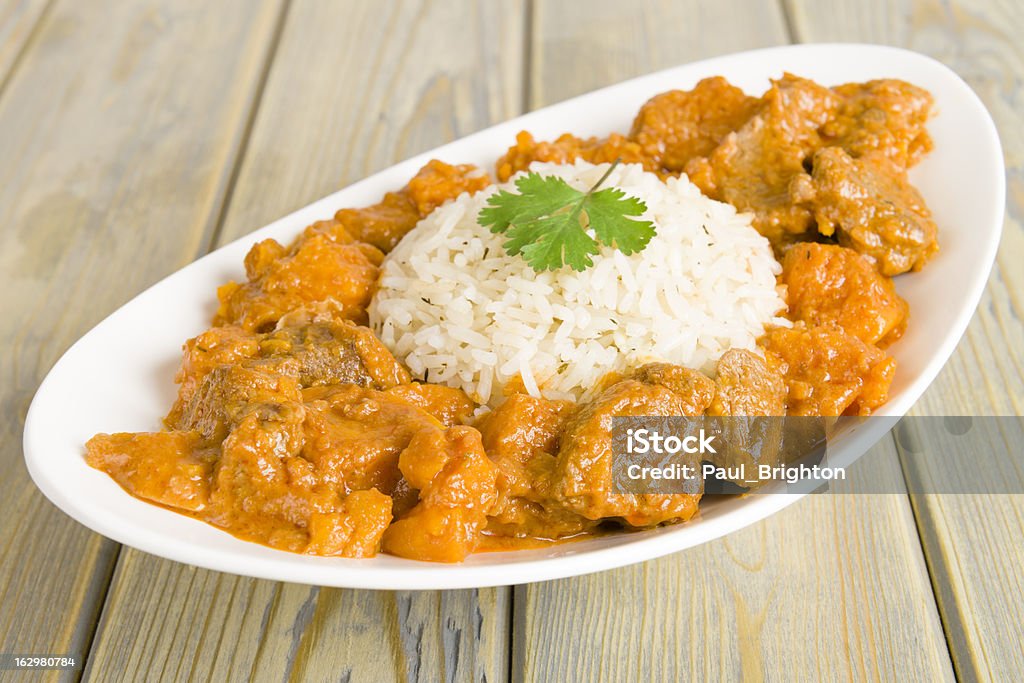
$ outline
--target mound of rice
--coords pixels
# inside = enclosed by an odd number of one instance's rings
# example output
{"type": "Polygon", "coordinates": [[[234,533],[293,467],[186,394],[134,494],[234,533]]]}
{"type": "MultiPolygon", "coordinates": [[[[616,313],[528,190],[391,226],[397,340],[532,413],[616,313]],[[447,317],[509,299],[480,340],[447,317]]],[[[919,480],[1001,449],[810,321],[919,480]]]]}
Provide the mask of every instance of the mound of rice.
{"type": "MultiPolygon", "coordinates": [[[[378,291],[369,308],[371,325],[388,348],[420,379],[460,388],[480,403],[497,405],[507,382],[519,382],[531,396],[579,399],[609,371],[624,371],[650,361],[667,361],[712,373],[720,356],[731,347],[751,349],[767,324],[789,324],[775,316],[786,306],[775,286],[780,267],[768,243],[751,225],[750,217],[723,203],[708,199],[684,177],[665,181],[635,165],[619,165],[601,187],[616,187],[646,203],[645,219],[655,222],[657,233],[645,250],[629,256],[605,246],[587,271],[534,272],[522,257],[506,255],[503,237],[478,224],[476,216],[499,187],[515,191],[513,182],[454,199],[423,219],[384,260],[378,291]]],[[[569,165],[533,163],[531,171],[557,176],[582,192],[590,188],[609,167],[580,161],[569,165]]]]}

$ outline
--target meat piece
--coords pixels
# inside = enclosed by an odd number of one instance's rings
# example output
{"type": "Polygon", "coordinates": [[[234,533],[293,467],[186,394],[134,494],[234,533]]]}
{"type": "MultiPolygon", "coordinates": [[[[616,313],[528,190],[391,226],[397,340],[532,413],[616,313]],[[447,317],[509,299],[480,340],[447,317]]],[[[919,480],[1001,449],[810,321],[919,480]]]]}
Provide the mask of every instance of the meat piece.
{"type": "Polygon", "coordinates": [[[404,477],[419,493],[417,504],[409,513],[392,524],[383,535],[383,547],[388,552],[402,557],[439,562],[459,562],[478,547],[487,516],[497,497],[496,484],[497,469],[484,452],[479,431],[469,427],[458,426],[445,430],[423,430],[414,437],[399,459],[399,467],[404,477]]]}
{"type": "Polygon", "coordinates": [[[159,432],[155,433],[133,433],[99,434],[86,443],[86,460],[90,466],[105,472],[130,494],[139,498],[177,509],[195,512],[202,510],[207,506],[210,494],[209,478],[216,453],[202,448],[200,435],[193,432],[159,432]]]}
{"type": "Polygon", "coordinates": [[[179,419],[182,405],[188,402],[199,388],[204,377],[217,367],[236,363],[259,353],[259,336],[236,326],[214,327],[187,341],[183,347],[183,358],[175,377],[175,381],[179,386],[178,401],[165,422],[172,427],[179,419]]]}
{"type": "MultiPolygon", "coordinates": [[[[213,325],[235,324],[251,331],[264,332],[272,329],[278,320],[290,311],[315,303],[333,300],[341,306],[344,317],[359,322],[366,322],[366,309],[372,296],[383,255],[375,247],[359,242],[341,243],[321,234],[310,236],[286,256],[270,260],[259,256],[251,258],[254,265],[250,272],[250,280],[243,284],[231,282],[218,288],[219,308],[213,325]]],[[[254,248],[268,249],[261,243],[254,248]]]]}
{"type": "Polygon", "coordinates": [[[574,406],[569,401],[553,401],[522,394],[511,394],[508,399],[484,418],[479,426],[485,450],[498,467],[497,488],[499,496],[487,526],[488,533],[499,536],[553,539],[575,535],[595,526],[596,522],[565,508],[553,490],[559,442],[563,427],[574,406]]]}
{"type": "Polygon", "coordinates": [[[834,323],[867,344],[890,343],[899,338],[905,329],[909,308],[906,302],[896,293],[892,280],[878,273],[871,262],[853,250],[837,246],[812,243],[799,243],[788,250],[783,261],[782,283],[787,286],[788,314],[793,320],[800,320],[812,326],[834,323]]]}
{"type": "Polygon", "coordinates": [[[630,137],[640,145],[644,154],[670,172],[680,173],[691,158],[710,155],[728,134],[742,126],[755,112],[759,105],[759,99],[750,97],[721,77],[711,77],[702,80],[690,91],[674,90],[656,95],[642,106],[632,125],[630,137]]]}
{"type": "Polygon", "coordinates": [[[709,197],[730,203],[739,210],[754,213],[754,226],[778,248],[792,241],[794,236],[807,232],[812,224],[812,210],[791,201],[789,189],[795,178],[807,175],[805,168],[814,152],[823,144],[818,130],[836,114],[840,99],[835,93],[808,80],[786,74],[782,79],[774,81],[763,97],[758,112],[737,131],[725,137],[721,144],[707,156],[694,158],[686,166],[686,174],[709,197]]]}
{"type": "Polygon", "coordinates": [[[426,412],[388,394],[350,384],[340,384],[303,390],[305,409],[303,457],[315,466],[318,483],[328,483],[344,493],[374,488],[390,496],[396,489],[400,478],[398,457],[418,432],[425,429],[441,429],[443,425],[426,412]]]}
{"type": "Polygon", "coordinates": [[[496,167],[498,180],[503,183],[516,173],[527,169],[534,161],[564,164],[580,159],[596,164],[613,162],[620,159],[622,163],[639,163],[647,170],[656,172],[662,170],[657,160],[647,155],[639,144],[619,134],[614,133],[604,140],[594,137],[585,139],[566,133],[551,142],[537,142],[529,132],[521,131],[517,135],[515,144],[498,160],[496,167]]]}
{"type": "Polygon", "coordinates": [[[342,209],[335,214],[334,220],[315,224],[307,230],[307,237],[318,232],[337,236],[341,240],[352,239],[367,243],[386,253],[395,247],[398,241],[422,219],[439,206],[465,192],[473,193],[489,185],[491,181],[485,172],[472,165],[452,165],[436,160],[430,160],[400,191],[387,193],[379,204],[359,209],[342,209]]]}
{"type": "Polygon", "coordinates": [[[781,361],[773,354],[766,352],[764,357],[745,349],[730,349],[719,359],[715,382],[715,397],[708,411],[709,419],[705,421],[706,427],[719,436],[719,443],[725,444],[713,454],[706,454],[704,458],[727,474],[743,472],[727,479],[742,487],[750,488],[760,465],[779,465],[783,457],[785,440],[792,430],[795,420],[785,420],[787,388],[781,370],[781,361]],[[769,419],[777,415],[780,419],[769,419]]]}
{"type": "Polygon", "coordinates": [[[855,158],[875,152],[881,153],[903,169],[916,163],[933,148],[932,142],[925,127],[931,113],[933,98],[926,90],[897,79],[883,79],[860,83],[851,83],[832,88],[842,99],[838,114],[823,126],[822,132],[829,146],[840,146],[855,158]]]}
{"type": "Polygon", "coordinates": [[[391,497],[402,477],[397,464],[401,453],[420,430],[441,430],[440,423],[419,409],[374,390],[351,384],[312,387],[302,392],[302,403],[252,404],[242,416],[233,421],[214,465],[212,499],[202,518],[238,536],[295,552],[365,556],[378,552],[382,533],[391,519],[391,497]]]}
{"type": "Polygon", "coordinates": [[[297,310],[283,318],[273,332],[262,334],[247,332],[237,327],[214,328],[186,343],[183,361],[177,376],[180,386],[178,399],[164,423],[171,429],[199,429],[207,438],[220,441],[225,435],[227,411],[238,411],[242,408],[225,408],[226,403],[247,403],[299,399],[297,389],[327,384],[350,383],[382,389],[410,382],[409,374],[370,330],[339,319],[331,307],[297,310]],[[255,392],[278,386],[283,377],[294,383],[282,385],[287,395],[272,393],[265,397],[255,392]]]}
{"type": "Polygon", "coordinates": [[[185,401],[180,402],[168,417],[169,426],[177,430],[198,432],[207,443],[215,444],[223,440],[237,423],[250,413],[259,412],[302,411],[298,403],[301,399],[299,384],[294,377],[266,372],[239,364],[219,366],[205,375],[198,389],[185,401]]]}
{"type": "Polygon", "coordinates": [[[709,406],[715,393],[715,384],[705,375],[695,370],[667,363],[650,363],[639,368],[633,373],[632,378],[647,384],[664,386],[672,391],[683,401],[684,412],[679,415],[695,416],[702,414],[709,406]]]}
{"type": "Polygon", "coordinates": [[[260,359],[278,372],[285,372],[297,377],[303,387],[341,383],[351,383],[382,390],[412,381],[410,375],[370,329],[339,318],[336,312],[319,308],[297,310],[283,318],[276,329],[260,339],[260,359]]]}
{"type": "Polygon", "coordinates": [[[855,160],[840,148],[831,147],[819,151],[813,158],[813,178],[803,178],[793,186],[793,200],[813,210],[819,232],[827,236],[836,235],[840,244],[853,249],[871,260],[883,275],[892,276],[912,270],[919,270],[938,251],[937,228],[922,197],[910,183],[905,171],[880,153],[871,153],[855,160]]]}
{"type": "Polygon", "coordinates": [[[869,415],[886,401],[889,387],[895,372],[895,360],[836,326],[806,327],[798,324],[792,328],[772,328],[760,341],[766,350],[778,356],[786,365],[785,378],[788,389],[787,414],[794,415],[837,416],[844,415],[869,415]]]}
{"type": "Polygon", "coordinates": [[[719,361],[715,383],[716,393],[707,413],[718,416],[785,416],[787,388],[776,358],[770,354],[765,358],[744,349],[731,349],[723,354],[719,361]]]}
{"type": "Polygon", "coordinates": [[[592,401],[582,404],[568,422],[562,436],[554,488],[567,508],[589,519],[620,518],[629,526],[642,527],[677,520],[686,520],[696,514],[700,492],[680,494],[619,494],[614,491],[612,473],[612,433],[614,417],[643,416],[687,416],[688,410],[683,397],[664,386],[627,379],[615,384],[598,394],[592,401]]]}
{"type": "Polygon", "coordinates": [[[351,558],[371,557],[379,553],[382,535],[392,520],[392,499],[374,489],[363,491],[354,491],[343,500],[337,512],[316,512],[310,515],[308,530],[309,539],[305,553],[324,556],[339,556],[351,558]]]}
{"type": "Polygon", "coordinates": [[[211,504],[203,518],[212,524],[224,528],[237,536],[294,552],[302,552],[308,545],[308,526],[311,515],[318,512],[333,512],[337,510],[339,492],[334,488],[316,485],[312,464],[300,456],[304,441],[300,413],[261,415],[253,411],[236,423],[222,444],[220,456],[215,466],[211,504]]]}

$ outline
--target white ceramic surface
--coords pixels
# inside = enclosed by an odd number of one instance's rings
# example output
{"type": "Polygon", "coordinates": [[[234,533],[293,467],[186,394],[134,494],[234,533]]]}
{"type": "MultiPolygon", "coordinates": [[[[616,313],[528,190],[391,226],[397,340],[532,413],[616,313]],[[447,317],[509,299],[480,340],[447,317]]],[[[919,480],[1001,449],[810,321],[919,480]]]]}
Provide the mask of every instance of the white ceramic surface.
{"type": "Polygon", "coordinates": [[[454,163],[472,162],[490,168],[523,128],[542,140],[567,131],[585,135],[627,130],[635,111],[649,97],[666,89],[691,87],[703,76],[722,75],[754,95],[763,92],[771,78],[788,71],[828,84],[888,77],[902,78],[932,91],[938,113],[929,126],[936,148],[911,174],[932,209],[940,228],[941,252],[922,272],[897,279],[899,291],[910,302],[913,314],[908,334],[891,349],[900,365],[884,415],[892,419],[868,421],[830,445],[832,464],[850,463],[868,449],[915,402],[948,358],[968,324],[988,276],[999,241],[1005,197],[1005,171],[996,129],[981,102],[964,82],[941,63],[912,52],[880,46],[827,44],[790,46],[736,54],[673,68],[593,92],[496,126],[410,159],[312,204],[210,254],[148,289],[102,322],[69,349],[42,383],[28,413],[24,437],[25,458],[35,483],[51,501],[82,524],[117,541],[166,558],[221,571],[285,581],[358,588],[405,589],[460,588],[522,583],[583,574],[643,561],[697,545],[757,522],[800,498],[793,494],[761,495],[704,505],[699,518],[686,524],[527,551],[479,554],[458,565],[429,564],[384,555],[365,560],[310,557],[278,551],[236,539],[213,527],[132,498],[104,474],[85,465],[82,444],[97,432],[156,430],[176,391],[172,380],[183,340],[205,330],[213,312],[217,285],[243,276],[242,260],[251,243],[270,236],[286,242],[310,222],[329,216],[338,208],[373,203],[387,190],[402,186],[426,160],[435,157],[454,163]]]}

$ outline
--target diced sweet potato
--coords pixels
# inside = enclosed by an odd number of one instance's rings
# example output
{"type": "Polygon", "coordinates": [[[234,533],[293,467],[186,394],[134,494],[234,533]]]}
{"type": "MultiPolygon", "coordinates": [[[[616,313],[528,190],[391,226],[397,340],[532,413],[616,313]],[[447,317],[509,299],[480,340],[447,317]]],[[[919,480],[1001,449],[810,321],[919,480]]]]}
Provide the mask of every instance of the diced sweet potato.
{"type": "Polygon", "coordinates": [[[889,343],[899,338],[905,329],[909,308],[906,302],[896,292],[891,279],[879,274],[871,263],[853,250],[837,246],[812,243],[799,243],[788,250],[783,261],[782,282],[786,285],[790,319],[803,321],[810,326],[834,324],[868,344],[889,343]]]}

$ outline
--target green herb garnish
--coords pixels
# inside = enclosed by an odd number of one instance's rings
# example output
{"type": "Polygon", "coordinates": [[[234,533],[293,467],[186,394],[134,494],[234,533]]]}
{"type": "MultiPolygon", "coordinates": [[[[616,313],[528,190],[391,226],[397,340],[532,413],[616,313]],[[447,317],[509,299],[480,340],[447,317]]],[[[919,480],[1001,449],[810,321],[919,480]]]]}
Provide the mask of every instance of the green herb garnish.
{"type": "Polygon", "coordinates": [[[643,250],[656,233],[652,222],[633,219],[646,211],[646,205],[638,199],[626,196],[622,190],[615,188],[598,189],[620,161],[616,160],[602,177],[585,193],[572,188],[563,179],[531,172],[515,181],[519,194],[502,191],[490,197],[487,206],[478,215],[479,224],[490,229],[492,233],[504,233],[507,237],[504,247],[509,255],[521,255],[534,271],[556,270],[566,264],[578,272],[594,265],[591,256],[599,253],[599,243],[616,248],[628,255],[643,250]],[[593,230],[594,238],[587,233],[588,228],[593,230]]]}

